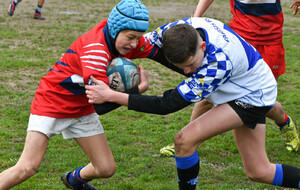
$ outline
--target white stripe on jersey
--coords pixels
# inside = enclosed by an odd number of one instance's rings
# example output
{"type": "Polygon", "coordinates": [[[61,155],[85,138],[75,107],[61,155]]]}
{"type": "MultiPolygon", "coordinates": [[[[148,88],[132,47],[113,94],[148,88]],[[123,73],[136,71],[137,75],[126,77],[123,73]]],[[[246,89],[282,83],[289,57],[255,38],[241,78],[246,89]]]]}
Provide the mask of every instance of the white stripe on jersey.
{"type": "Polygon", "coordinates": [[[102,66],[107,67],[107,65],[99,62],[93,61],[81,61],[83,62],[90,63],[90,64],[102,66]]]}
{"type": "Polygon", "coordinates": [[[276,0],[236,0],[238,1],[245,4],[259,4],[268,3],[272,3],[272,4],[276,3],[276,0]]]}
{"type": "Polygon", "coordinates": [[[88,55],[86,56],[82,56],[79,58],[84,59],[92,59],[99,60],[107,62],[108,60],[105,58],[101,56],[88,55]]]}
{"type": "Polygon", "coordinates": [[[94,43],[87,45],[82,48],[87,48],[88,47],[100,45],[101,46],[105,46],[103,44],[99,43],[94,43]]]}
{"type": "Polygon", "coordinates": [[[106,72],[105,70],[93,67],[89,66],[84,66],[87,68],[93,69],[94,70],[106,72]]]}
{"type": "Polygon", "coordinates": [[[102,53],[106,54],[108,58],[110,57],[108,53],[102,50],[89,50],[91,51],[87,51],[83,53],[102,53]]]}

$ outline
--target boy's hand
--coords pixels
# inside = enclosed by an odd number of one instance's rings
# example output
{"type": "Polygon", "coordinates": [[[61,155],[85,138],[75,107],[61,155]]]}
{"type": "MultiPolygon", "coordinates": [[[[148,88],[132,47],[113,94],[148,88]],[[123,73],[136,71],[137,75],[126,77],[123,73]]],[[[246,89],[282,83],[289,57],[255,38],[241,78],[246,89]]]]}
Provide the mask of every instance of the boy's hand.
{"type": "Polygon", "coordinates": [[[138,86],[140,95],[141,94],[143,93],[148,89],[149,85],[148,74],[146,70],[140,65],[138,66],[140,70],[140,84],[138,86]]]}
{"type": "Polygon", "coordinates": [[[109,100],[108,99],[110,95],[111,92],[114,92],[102,81],[98,80],[92,76],[89,78],[97,85],[85,85],[85,87],[88,100],[89,98],[88,102],[92,104],[100,104],[105,102],[109,100]]]}

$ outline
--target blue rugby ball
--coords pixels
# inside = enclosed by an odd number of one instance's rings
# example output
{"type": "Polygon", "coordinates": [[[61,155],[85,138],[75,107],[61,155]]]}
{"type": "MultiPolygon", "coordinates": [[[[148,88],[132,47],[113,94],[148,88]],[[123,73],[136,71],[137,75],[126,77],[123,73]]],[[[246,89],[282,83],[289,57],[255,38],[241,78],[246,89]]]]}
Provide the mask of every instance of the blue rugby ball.
{"type": "Polygon", "coordinates": [[[140,76],[139,69],[135,63],[129,59],[121,57],[120,57],[113,59],[109,64],[107,70],[107,74],[110,88],[116,91],[123,92],[132,88],[136,86],[140,83],[140,76]]]}

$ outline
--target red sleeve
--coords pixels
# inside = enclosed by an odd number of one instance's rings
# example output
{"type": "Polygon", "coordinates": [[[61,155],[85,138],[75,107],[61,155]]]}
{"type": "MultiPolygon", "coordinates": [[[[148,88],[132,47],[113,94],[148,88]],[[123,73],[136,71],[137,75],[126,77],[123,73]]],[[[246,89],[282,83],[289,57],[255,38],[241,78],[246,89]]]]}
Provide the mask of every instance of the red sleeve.
{"type": "Polygon", "coordinates": [[[128,59],[139,58],[149,58],[153,56],[157,53],[157,48],[155,48],[155,46],[150,44],[148,40],[144,37],[141,37],[136,48],[130,51],[125,57],[130,58],[128,59]]]}

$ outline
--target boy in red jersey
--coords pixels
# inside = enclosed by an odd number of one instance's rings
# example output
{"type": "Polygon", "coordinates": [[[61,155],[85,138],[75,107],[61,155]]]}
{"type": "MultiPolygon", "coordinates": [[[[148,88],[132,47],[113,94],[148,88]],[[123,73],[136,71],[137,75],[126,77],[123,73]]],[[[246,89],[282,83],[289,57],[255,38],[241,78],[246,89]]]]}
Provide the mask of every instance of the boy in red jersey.
{"type": "MultiPolygon", "coordinates": [[[[66,187],[72,189],[97,189],[88,183],[92,179],[112,177],[116,169],[115,162],[109,146],[102,126],[92,104],[89,104],[85,92],[84,85],[88,84],[91,74],[108,85],[108,80],[106,72],[107,66],[110,61],[118,56],[130,58],[135,58],[144,57],[152,52],[147,51],[145,47],[150,46],[143,37],[144,32],[149,28],[149,14],[147,8],[138,0],[122,0],[113,8],[108,19],[102,21],[85,34],[79,37],[41,80],[32,103],[31,110],[24,149],[20,158],[16,165],[0,173],[0,177],[1,181],[0,186],[1,190],[9,189],[21,183],[34,175],[41,163],[45,154],[49,140],[55,135],[62,133],[65,139],[73,138],[78,143],[89,159],[90,163],[83,167],[79,167],[73,172],[66,172],[61,178],[66,187]]],[[[143,92],[148,88],[148,83],[145,84],[142,80],[139,86],[135,91],[143,92]]],[[[141,69],[141,75],[146,76],[142,66],[141,69]]]]}

